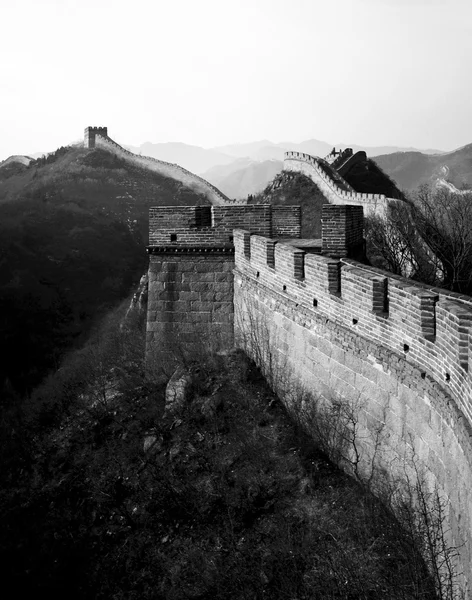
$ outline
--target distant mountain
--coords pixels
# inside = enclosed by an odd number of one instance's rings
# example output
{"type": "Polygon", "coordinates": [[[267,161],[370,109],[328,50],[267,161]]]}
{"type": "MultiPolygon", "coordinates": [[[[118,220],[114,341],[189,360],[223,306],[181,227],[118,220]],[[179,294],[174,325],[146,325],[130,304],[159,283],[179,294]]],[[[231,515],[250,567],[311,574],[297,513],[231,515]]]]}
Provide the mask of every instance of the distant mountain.
{"type": "Polygon", "coordinates": [[[228,164],[234,161],[234,157],[213,149],[207,149],[197,146],[190,145],[178,142],[172,143],[159,143],[155,144],[147,142],[138,147],[132,146],[125,146],[134,153],[159,159],[168,162],[175,163],[196,174],[200,174],[217,165],[223,165],[228,164]]]}
{"type": "Polygon", "coordinates": [[[444,151],[436,149],[419,149],[412,147],[407,147],[385,146],[374,147],[351,144],[340,143],[335,145],[336,148],[344,149],[349,147],[353,149],[353,153],[362,150],[366,152],[368,156],[377,156],[400,152],[420,152],[424,154],[433,154],[437,155],[446,153],[444,151]]]}
{"type": "Polygon", "coordinates": [[[234,170],[231,168],[236,164],[240,164],[250,159],[241,159],[231,165],[224,167],[220,170],[216,167],[205,173],[205,178],[212,183],[228,196],[232,198],[245,198],[250,194],[254,194],[262,191],[266,186],[283,168],[283,162],[278,160],[269,160],[261,162],[252,161],[247,165],[242,168],[234,170]]]}
{"type": "Polygon", "coordinates": [[[212,148],[211,150],[231,156],[236,157],[253,157],[253,155],[258,153],[262,148],[269,147],[278,146],[272,142],[268,140],[261,140],[255,142],[234,144],[226,145],[212,148]]]}
{"type": "Polygon", "coordinates": [[[424,183],[429,183],[433,184],[439,180],[444,179],[459,189],[464,186],[472,186],[472,143],[451,152],[432,155],[419,152],[398,152],[381,156],[377,156],[373,158],[377,164],[405,190],[412,190],[424,183]]]}
{"type": "Polygon", "coordinates": [[[284,157],[284,153],[288,150],[288,148],[277,146],[279,145],[273,145],[269,146],[264,146],[253,152],[250,156],[253,160],[259,161],[274,160],[283,161],[284,157]]]}
{"type": "Polygon", "coordinates": [[[258,161],[245,157],[247,158],[239,158],[228,164],[224,165],[217,165],[211,168],[207,171],[201,174],[202,177],[208,181],[216,185],[215,181],[220,181],[231,174],[237,171],[244,169],[249,166],[256,163],[258,161]]]}
{"type": "Polygon", "coordinates": [[[268,140],[263,140],[249,143],[229,145],[213,148],[213,150],[227,154],[236,157],[247,157],[258,161],[275,160],[283,161],[285,152],[289,150],[304,152],[320,156],[328,154],[332,147],[325,142],[312,139],[299,144],[291,142],[274,143],[268,140]]]}
{"type": "Polygon", "coordinates": [[[333,147],[339,149],[343,149],[349,147],[353,149],[354,153],[360,150],[364,150],[370,156],[388,154],[395,152],[416,151],[420,151],[426,154],[442,154],[443,151],[434,149],[422,150],[409,147],[384,146],[378,147],[363,146],[354,144],[347,144],[343,143],[333,144],[315,139],[311,139],[298,143],[290,142],[290,141],[275,143],[268,140],[263,140],[249,143],[228,145],[212,148],[212,150],[226,154],[235,157],[246,157],[261,161],[274,159],[279,160],[283,160],[285,151],[295,151],[307,153],[316,156],[323,157],[330,153],[333,147]]]}

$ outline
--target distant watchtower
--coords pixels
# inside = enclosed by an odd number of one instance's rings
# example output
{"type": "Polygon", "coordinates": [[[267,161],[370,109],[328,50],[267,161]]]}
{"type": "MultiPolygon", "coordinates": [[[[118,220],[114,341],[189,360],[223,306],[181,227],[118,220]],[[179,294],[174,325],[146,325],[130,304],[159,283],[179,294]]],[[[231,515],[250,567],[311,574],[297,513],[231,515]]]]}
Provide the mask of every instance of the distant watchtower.
{"type": "Polygon", "coordinates": [[[84,133],[84,148],[95,148],[95,136],[98,134],[107,137],[107,127],[92,127],[90,126],[85,128],[84,133]]]}

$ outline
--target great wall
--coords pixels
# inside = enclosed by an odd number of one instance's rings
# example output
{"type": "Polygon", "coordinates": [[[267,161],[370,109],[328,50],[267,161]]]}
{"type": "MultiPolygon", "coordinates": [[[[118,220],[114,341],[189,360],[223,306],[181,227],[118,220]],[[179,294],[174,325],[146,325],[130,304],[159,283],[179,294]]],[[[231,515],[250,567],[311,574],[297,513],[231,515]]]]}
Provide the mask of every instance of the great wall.
{"type": "Polygon", "coordinates": [[[111,151],[116,155],[140,167],[157,172],[166,177],[175,179],[199,193],[207,197],[211,203],[215,205],[233,203],[236,201],[231,200],[215,187],[204,179],[176,164],[163,161],[150,157],[145,157],[135,154],[124,148],[117,143],[108,136],[107,127],[86,127],[84,133],[84,148],[91,148],[98,147],[111,151]]]}
{"type": "MultiPolygon", "coordinates": [[[[199,353],[206,342],[220,349],[241,348],[257,362],[281,397],[290,405],[302,398],[309,410],[310,396],[320,399],[326,406],[339,399],[353,408],[356,420],[356,466],[365,479],[388,480],[401,497],[404,481],[413,484],[419,477],[430,492],[436,489],[447,505],[446,526],[447,543],[457,547],[458,581],[466,599],[472,595],[472,298],[419,284],[353,260],[363,242],[363,214],[384,214],[391,200],[382,195],[359,194],[335,178],[329,161],[290,151],[286,156],[284,168],[303,172],[315,180],[330,203],[323,206],[321,240],[302,240],[300,207],[224,204],[220,198],[212,206],[156,207],[150,210],[149,267],[146,355],[148,361],[159,361],[175,345],[199,353]]],[[[97,134],[98,145],[111,143],[103,134],[97,134]]],[[[340,157],[338,165],[350,157],[340,157]]]]}
{"type": "Polygon", "coordinates": [[[342,167],[350,166],[353,161],[359,160],[361,152],[354,155],[345,154],[343,162],[336,167],[336,163],[329,161],[333,158],[331,154],[324,159],[300,152],[290,151],[285,153],[284,166],[285,171],[302,172],[316,183],[328,201],[335,204],[363,205],[366,217],[375,214],[382,217],[386,216],[388,205],[399,201],[395,199],[387,197],[383,194],[369,194],[356,192],[342,176],[342,167]]]}

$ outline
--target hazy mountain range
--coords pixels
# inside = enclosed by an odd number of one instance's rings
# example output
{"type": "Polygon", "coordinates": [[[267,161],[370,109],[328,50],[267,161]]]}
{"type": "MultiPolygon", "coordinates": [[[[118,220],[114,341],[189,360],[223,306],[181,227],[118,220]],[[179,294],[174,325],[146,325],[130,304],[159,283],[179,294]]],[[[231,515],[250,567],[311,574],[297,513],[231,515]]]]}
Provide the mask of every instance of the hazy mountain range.
{"type": "Polygon", "coordinates": [[[373,157],[378,165],[395,180],[400,187],[407,190],[412,190],[424,183],[430,183],[440,179],[445,179],[458,188],[472,186],[472,143],[450,152],[437,155],[431,155],[417,151],[411,152],[398,152],[388,155],[373,157]]]}
{"type": "Polygon", "coordinates": [[[323,157],[331,151],[333,147],[340,148],[352,147],[353,151],[364,150],[370,156],[376,156],[398,152],[418,151],[428,154],[441,154],[442,151],[433,149],[421,150],[414,148],[390,146],[372,147],[341,143],[333,144],[311,138],[300,143],[288,142],[274,143],[268,140],[262,140],[254,142],[221,146],[207,149],[202,147],[178,142],[156,143],[147,142],[139,146],[125,146],[134,153],[152,157],[169,162],[176,163],[193,172],[202,175],[214,167],[228,165],[240,158],[250,159],[256,162],[271,160],[283,161],[285,152],[289,150],[302,152],[323,157]]]}
{"type": "MultiPolygon", "coordinates": [[[[420,150],[413,148],[390,146],[377,146],[373,147],[342,143],[332,144],[311,138],[300,143],[288,142],[273,143],[269,140],[262,140],[248,143],[234,144],[208,148],[177,142],[156,144],[147,142],[139,146],[127,146],[132,152],[177,164],[203,177],[231,198],[241,198],[262,191],[265,187],[283,168],[284,153],[288,150],[303,152],[317,156],[325,157],[334,147],[339,148],[351,147],[353,151],[364,150],[370,158],[374,158],[381,168],[397,182],[400,187],[406,190],[412,190],[422,183],[435,181],[441,177],[459,187],[472,184],[472,146],[465,146],[451,152],[446,152],[436,149],[420,150]]],[[[0,165],[4,169],[25,168],[33,155],[29,157],[10,157],[0,165]]]]}
{"type": "Polygon", "coordinates": [[[262,191],[265,187],[283,167],[284,153],[288,151],[297,151],[323,157],[330,153],[334,146],[338,149],[350,147],[356,152],[363,149],[369,157],[397,154],[411,154],[430,155],[438,158],[446,153],[437,149],[419,150],[411,147],[379,146],[373,147],[342,143],[332,144],[314,139],[310,139],[299,143],[289,142],[274,143],[269,140],[263,140],[247,143],[225,145],[207,149],[197,146],[180,143],[162,143],[154,144],[148,141],[140,146],[126,146],[133,152],[171,162],[176,163],[193,172],[199,174],[230,197],[239,198],[262,191]]]}

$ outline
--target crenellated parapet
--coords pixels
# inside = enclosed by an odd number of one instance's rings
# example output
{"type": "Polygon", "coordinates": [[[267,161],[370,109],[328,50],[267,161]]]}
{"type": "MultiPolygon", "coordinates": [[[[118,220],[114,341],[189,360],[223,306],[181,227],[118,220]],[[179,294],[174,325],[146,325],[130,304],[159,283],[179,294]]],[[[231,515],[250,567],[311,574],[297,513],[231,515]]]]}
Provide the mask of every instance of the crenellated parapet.
{"type": "Polygon", "coordinates": [[[137,155],[121,146],[107,135],[107,127],[87,127],[85,130],[85,136],[84,147],[89,148],[100,147],[114,152],[115,154],[136,165],[159,173],[165,176],[180,181],[185,185],[193,189],[197,192],[208,198],[212,204],[236,204],[237,202],[229,198],[208,181],[176,164],[163,161],[154,158],[137,155]]]}
{"type": "Polygon", "coordinates": [[[206,343],[217,349],[227,350],[235,344],[254,359],[289,409],[298,401],[304,411],[319,400],[324,407],[340,400],[352,410],[355,427],[355,453],[350,446],[341,464],[375,489],[380,490],[388,481],[401,506],[403,490],[421,477],[427,492],[437,490],[447,509],[445,525],[448,545],[458,548],[457,571],[462,573],[460,583],[468,596],[472,581],[472,298],[423,285],[365,265],[353,259],[363,242],[363,207],[359,205],[328,204],[323,206],[321,246],[299,238],[301,218],[299,207],[278,207],[269,205],[158,207],[150,211],[149,280],[146,358],[158,366],[171,356],[175,346],[181,355],[200,353],[206,343]]]}
{"type": "Polygon", "coordinates": [[[229,205],[170,207],[154,207],[150,209],[149,220],[149,251],[154,253],[156,248],[162,249],[166,248],[170,251],[192,247],[196,249],[208,247],[233,249],[233,229],[243,228],[258,234],[273,237],[299,238],[301,234],[301,212],[299,206],[274,206],[267,204],[257,204],[253,205],[229,205]]]}
{"type": "Polygon", "coordinates": [[[361,337],[368,338],[401,355],[421,368],[454,396],[460,409],[472,425],[472,298],[417,283],[345,258],[339,260],[305,252],[281,241],[275,241],[238,229],[234,235],[236,269],[257,278],[258,283],[267,287],[277,294],[281,293],[299,306],[328,316],[361,337]],[[274,261],[268,261],[268,252],[275,256],[274,261]]]}
{"type": "Polygon", "coordinates": [[[95,148],[96,136],[100,135],[101,136],[107,137],[107,127],[99,126],[90,126],[85,128],[84,133],[84,148],[95,148]]]}
{"type": "Polygon", "coordinates": [[[359,193],[354,190],[330,164],[322,159],[305,153],[293,151],[285,152],[284,166],[284,170],[291,171],[302,172],[313,180],[319,187],[329,202],[336,204],[355,204],[363,207],[366,216],[374,215],[385,216],[390,203],[399,202],[395,199],[389,198],[382,194],[359,193]]]}
{"type": "Polygon", "coordinates": [[[147,326],[147,356],[158,356],[157,361],[169,353],[169,346],[201,350],[202,344],[209,341],[224,348],[233,345],[233,285],[234,251],[233,232],[235,228],[243,228],[260,235],[299,238],[301,233],[301,212],[298,206],[279,206],[262,205],[171,206],[151,208],[148,252],[150,256],[149,273],[149,292],[147,326]]]}
{"type": "MultiPolygon", "coordinates": [[[[234,284],[235,334],[237,342],[259,365],[277,391],[289,404],[296,401],[296,389],[301,395],[308,393],[329,403],[338,398],[355,408],[358,474],[373,483],[379,473],[381,486],[386,473],[397,486],[407,478],[411,485],[420,474],[429,492],[436,489],[447,505],[447,544],[459,547],[456,569],[461,573],[460,584],[468,597],[472,581],[472,298],[419,284],[347,258],[337,258],[304,252],[302,248],[237,229],[234,233],[235,253],[235,280],[234,284]]],[[[351,459],[345,464],[348,471],[352,466],[351,459]]]]}

